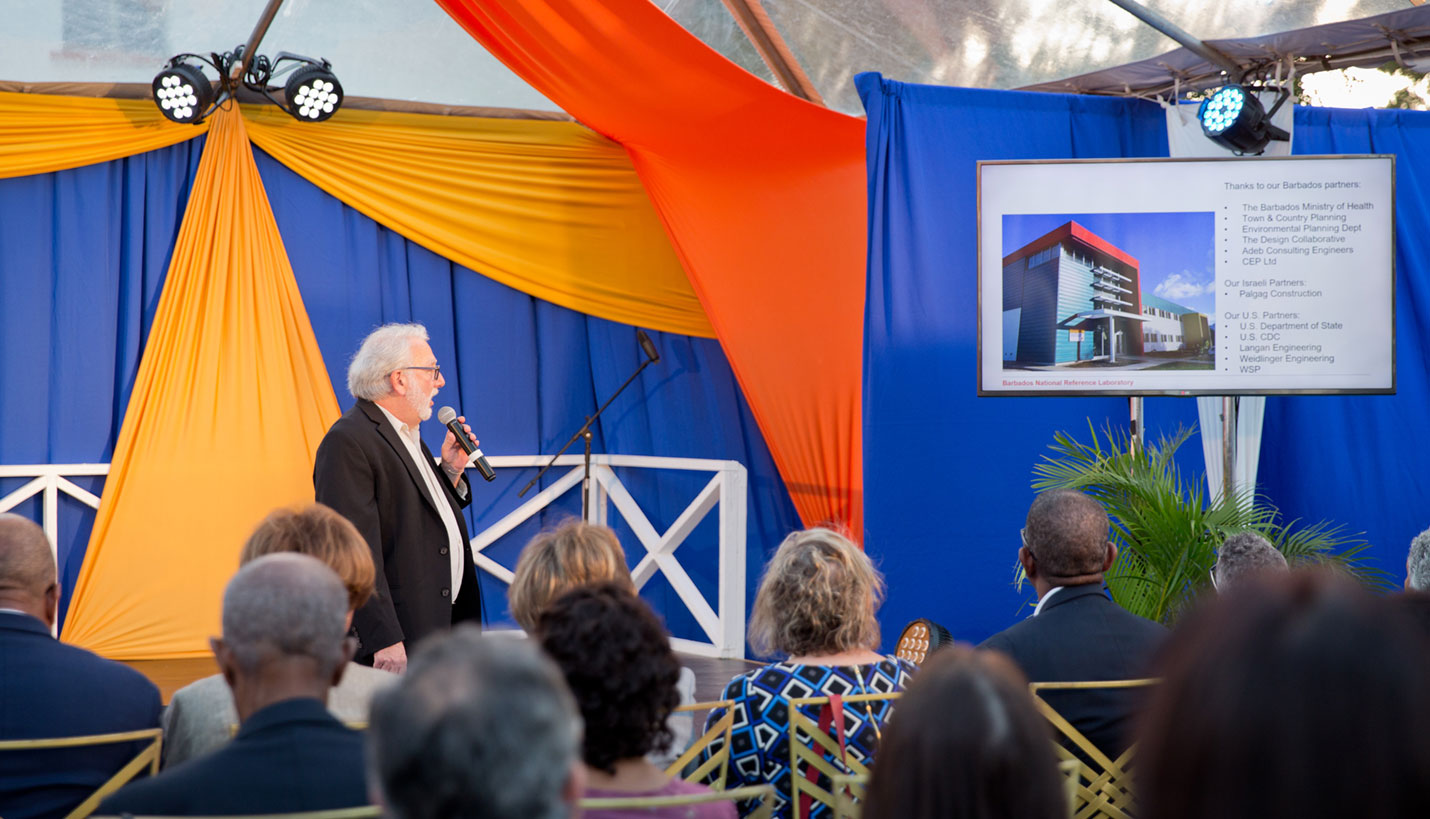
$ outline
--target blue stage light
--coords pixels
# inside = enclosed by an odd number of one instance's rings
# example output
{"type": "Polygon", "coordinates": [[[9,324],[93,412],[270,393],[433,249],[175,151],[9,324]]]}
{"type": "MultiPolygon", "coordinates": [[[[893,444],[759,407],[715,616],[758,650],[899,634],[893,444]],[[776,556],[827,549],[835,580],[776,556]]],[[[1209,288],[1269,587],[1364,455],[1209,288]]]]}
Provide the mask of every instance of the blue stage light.
{"type": "MultiPolygon", "coordinates": [[[[1270,117],[1255,94],[1240,85],[1228,85],[1218,89],[1202,102],[1198,112],[1204,135],[1213,141],[1239,154],[1259,154],[1272,139],[1289,140],[1287,132],[1270,124],[1270,117]]],[[[1281,89],[1281,96],[1273,110],[1273,114],[1289,94],[1281,89]]]]}

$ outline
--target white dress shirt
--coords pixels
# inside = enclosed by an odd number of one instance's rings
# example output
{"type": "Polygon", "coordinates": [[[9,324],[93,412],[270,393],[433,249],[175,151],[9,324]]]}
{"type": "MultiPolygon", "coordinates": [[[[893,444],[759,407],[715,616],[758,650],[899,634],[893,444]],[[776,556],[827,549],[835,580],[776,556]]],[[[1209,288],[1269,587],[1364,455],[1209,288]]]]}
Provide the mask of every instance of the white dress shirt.
{"type": "Polygon", "coordinates": [[[1052,588],[1044,595],[1040,599],[1031,616],[1037,616],[1048,600],[1056,593],[1066,587],[1057,586],[1052,588]]]}
{"type": "Polygon", "coordinates": [[[457,520],[432,464],[424,464],[418,427],[405,424],[385,408],[377,405],[397,432],[419,473],[423,476],[429,495],[439,513],[448,535],[452,582],[449,602],[455,603],[463,580],[464,554],[467,544],[462,540],[457,520]]]}

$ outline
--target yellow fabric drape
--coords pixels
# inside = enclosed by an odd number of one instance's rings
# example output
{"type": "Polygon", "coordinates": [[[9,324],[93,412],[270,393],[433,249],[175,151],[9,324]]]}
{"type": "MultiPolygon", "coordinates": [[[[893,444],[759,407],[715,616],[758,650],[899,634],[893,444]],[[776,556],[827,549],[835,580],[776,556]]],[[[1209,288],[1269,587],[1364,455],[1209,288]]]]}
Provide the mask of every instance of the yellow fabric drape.
{"type": "Polygon", "coordinates": [[[69,169],[117,159],[179,143],[205,133],[208,125],[183,125],[167,121],[150,100],[127,100],[0,92],[0,179],[69,169]]]}
{"type": "Polygon", "coordinates": [[[252,155],[242,116],[235,110],[219,112],[213,119],[148,342],[142,357],[62,639],[116,659],[159,659],[207,656],[206,637],[219,633],[222,588],[236,569],[240,545],[257,522],[273,508],[312,501],[313,454],[339,409],[252,155]]]}
{"type": "Polygon", "coordinates": [[[348,110],[321,124],[300,123],[275,108],[242,106],[252,142],[315,185],[383,225],[441,255],[522,292],[593,316],[669,332],[713,338],[713,331],[624,148],[581,126],[565,122],[494,119],[348,110]]]}

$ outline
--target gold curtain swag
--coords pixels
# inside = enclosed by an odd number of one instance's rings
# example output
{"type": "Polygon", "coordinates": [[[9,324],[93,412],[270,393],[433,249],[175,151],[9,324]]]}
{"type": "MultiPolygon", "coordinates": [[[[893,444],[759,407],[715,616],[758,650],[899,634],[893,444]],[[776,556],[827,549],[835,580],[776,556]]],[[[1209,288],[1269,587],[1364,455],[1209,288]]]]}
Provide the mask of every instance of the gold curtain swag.
{"type": "MultiPolygon", "coordinates": [[[[324,123],[300,123],[274,107],[242,105],[241,110],[253,143],[324,191],[390,229],[448,259],[529,295],[593,316],[662,331],[709,338],[715,335],[625,149],[576,123],[346,110],[324,123]]],[[[212,119],[198,126],[170,123],[150,101],[0,92],[0,178],[57,171],[118,159],[185,141],[207,132],[212,119]]]]}
{"type": "Polygon", "coordinates": [[[202,155],[149,338],[140,363],[62,638],[102,655],[119,660],[208,657],[207,637],[219,634],[222,589],[235,571],[242,541],[273,508],[312,502],[313,453],[340,411],[253,158],[242,115],[230,109],[216,114],[202,155]]]}
{"type": "Polygon", "coordinates": [[[346,110],[318,125],[299,122],[273,107],[242,106],[253,143],[312,183],[372,219],[440,255],[526,294],[593,316],[652,329],[711,338],[715,334],[623,147],[575,123],[346,110]]]}
{"type": "Polygon", "coordinates": [[[0,91],[0,179],[71,169],[113,160],[177,144],[205,133],[209,126],[183,125],[167,121],[151,101],[61,96],[0,91]]]}

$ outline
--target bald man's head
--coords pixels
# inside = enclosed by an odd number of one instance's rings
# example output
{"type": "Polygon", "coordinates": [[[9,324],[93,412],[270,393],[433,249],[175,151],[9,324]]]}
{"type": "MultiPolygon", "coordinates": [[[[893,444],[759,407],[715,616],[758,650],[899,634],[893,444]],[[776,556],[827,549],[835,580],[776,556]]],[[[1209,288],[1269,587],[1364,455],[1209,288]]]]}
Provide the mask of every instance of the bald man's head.
{"type": "Polygon", "coordinates": [[[0,513],[0,608],[13,608],[32,615],[49,624],[53,624],[58,601],[57,571],[53,553],[44,531],[32,521],[17,515],[0,513]]]}

